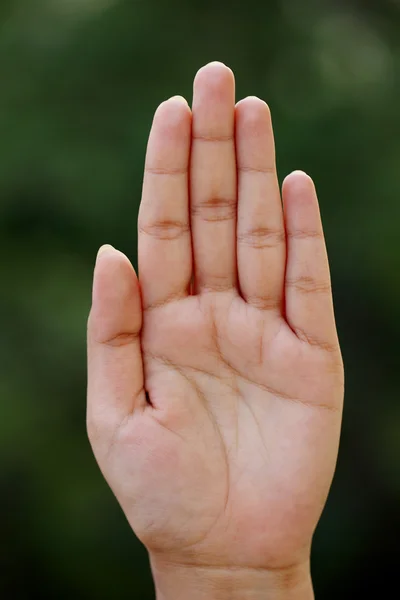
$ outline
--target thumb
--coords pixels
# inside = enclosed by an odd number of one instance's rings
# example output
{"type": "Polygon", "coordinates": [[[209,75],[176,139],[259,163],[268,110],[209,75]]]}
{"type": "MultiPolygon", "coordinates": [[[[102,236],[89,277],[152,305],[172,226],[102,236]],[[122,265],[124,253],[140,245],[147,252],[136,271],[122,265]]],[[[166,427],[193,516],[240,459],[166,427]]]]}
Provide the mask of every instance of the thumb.
{"type": "Polygon", "coordinates": [[[97,437],[108,431],[112,432],[137,408],[146,406],[140,336],[142,324],[142,312],[139,282],[134,269],[128,258],[122,253],[111,246],[107,245],[101,247],[97,256],[93,284],[92,305],[88,321],[87,341],[88,345],[88,380],[87,403],[87,421],[89,438],[97,437]]]}

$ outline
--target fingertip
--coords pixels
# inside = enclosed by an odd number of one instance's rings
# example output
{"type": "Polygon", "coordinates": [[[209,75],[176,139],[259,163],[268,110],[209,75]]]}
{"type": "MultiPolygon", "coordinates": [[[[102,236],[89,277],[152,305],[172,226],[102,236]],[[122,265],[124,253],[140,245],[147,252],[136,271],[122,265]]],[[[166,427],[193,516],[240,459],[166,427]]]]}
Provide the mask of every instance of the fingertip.
{"type": "Polygon", "coordinates": [[[215,71],[222,71],[226,70],[231,71],[231,70],[224,62],[216,60],[212,61],[210,61],[202,66],[198,69],[197,74],[201,73],[202,72],[214,70],[215,71]]]}
{"type": "Polygon", "coordinates": [[[153,127],[156,126],[157,131],[166,132],[164,131],[175,132],[181,132],[181,127],[188,123],[191,114],[191,110],[185,98],[178,95],[170,98],[162,102],[157,108],[154,114],[153,123],[153,127]]]}
{"type": "Polygon", "coordinates": [[[96,259],[96,263],[98,261],[100,257],[101,257],[108,253],[115,251],[115,249],[112,245],[108,244],[103,244],[99,249],[97,253],[96,259]]]}
{"type": "Polygon", "coordinates": [[[157,112],[161,109],[162,110],[166,110],[171,111],[176,110],[188,109],[189,107],[187,100],[183,96],[179,95],[175,95],[163,101],[159,106],[157,112]]]}
{"type": "Polygon", "coordinates": [[[126,255],[122,252],[110,244],[103,244],[99,249],[97,253],[96,260],[96,267],[98,267],[99,263],[103,263],[105,261],[115,261],[120,262],[118,261],[128,262],[130,266],[132,266],[130,261],[126,255]]]}
{"type": "Polygon", "coordinates": [[[134,267],[126,255],[108,244],[106,248],[102,247],[99,252],[93,279],[92,296],[92,304],[90,314],[90,320],[94,338],[98,341],[102,341],[112,338],[115,332],[127,331],[136,328],[140,328],[141,316],[141,310],[140,289],[138,279],[134,267]]]}
{"type": "Polygon", "coordinates": [[[249,112],[255,112],[259,113],[261,111],[270,113],[270,109],[268,104],[262,99],[257,96],[250,95],[244,98],[243,98],[236,103],[236,109],[241,111],[244,109],[249,112]]]}
{"type": "Polygon", "coordinates": [[[301,170],[296,170],[291,173],[287,175],[283,182],[282,186],[283,190],[287,189],[295,191],[308,190],[315,190],[315,185],[313,180],[310,175],[305,172],[301,170]]]}
{"type": "Polygon", "coordinates": [[[177,102],[186,106],[188,106],[188,102],[187,101],[183,96],[179,95],[174,95],[168,100],[171,102],[177,102]]]}
{"type": "Polygon", "coordinates": [[[218,61],[212,61],[201,67],[197,72],[194,79],[194,87],[197,87],[198,84],[202,84],[203,80],[210,86],[219,85],[227,80],[234,81],[234,74],[232,70],[227,65],[222,62],[218,61]]]}
{"type": "Polygon", "coordinates": [[[123,296],[132,292],[132,287],[137,287],[137,276],[130,260],[124,253],[114,248],[113,246],[106,244],[99,249],[97,256],[93,285],[93,293],[94,297],[108,298],[109,299],[123,296]]]}
{"type": "Polygon", "coordinates": [[[273,137],[271,112],[267,103],[263,100],[256,96],[249,96],[237,102],[235,107],[236,133],[237,136],[245,136],[245,139],[249,140],[249,138],[256,140],[266,136],[273,137]]]}

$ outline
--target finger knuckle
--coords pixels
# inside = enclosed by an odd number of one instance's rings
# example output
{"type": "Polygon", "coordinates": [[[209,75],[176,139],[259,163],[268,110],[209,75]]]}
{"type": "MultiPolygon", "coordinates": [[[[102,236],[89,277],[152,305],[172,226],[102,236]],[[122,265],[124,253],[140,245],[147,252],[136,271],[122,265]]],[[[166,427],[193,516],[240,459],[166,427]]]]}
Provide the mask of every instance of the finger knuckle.
{"type": "Polygon", "coordinates": [[[281,311],[282,299],[277,295],[271,295],[259,296],[253,295],[251,296],[246,296],[246,302],[252,306],[260,310],[265,311],[281,311]]]}
{"type": "Polygon", "coordinates": [[[176,176],[182,176],[180,175],[186,176],[189,170],[185,167],[177,167],[145,166],[145,173],[154,176],[169,176],[167,177],[176,176]]]}
{"type": "Polygon", "coordinates": [[[281,245],[285,242],[285,234],[283,230],[279,228],[263,227],[259,226],[250,229],[238,235],[238,242],[254,249],[261,249],[272,248],[281,245]]]}
{"type": "Polygon", "coordinates": [[[288,239],[301,240],[323,239],[325,239],[321,230],[305,229],[297,229],[295,230],[288,230],[287,235],[288,239]]]}
{"type": "Polygon", "coordinates": [[[175,240],[189,233],[189,227],[188,223],[179,220],[161,219],[150,223],[139,223],[139,233],[150,236],[159,240],[175,240]]]}
{"type": "Polygon", "coordinates": [[[192,216],[197,217],[205,221],[213,222],[228,221],[236,218],[236,198],[225,197],[221,196],[212,196],[206,200],[192,205],[191,210],[192,216]]]}
{"type": "Polygon", "coordinates": [[[320,349],[329,354],[336,356],[339,352],[338,344],[330,342],[312,334],[308,333],[302,328],[296,327],[295,333],[300,340],[306,342],[310,346],[320,349]]]}
{"type": "Polygon", "coordinates": [[[304,294],[322,294],[327,295],[331,294],[331,286],[330,282],[319,280],[313,276],[305,275],[286,279],[286,286],[289,288],[294,288],[298,292],[304,294]]]}

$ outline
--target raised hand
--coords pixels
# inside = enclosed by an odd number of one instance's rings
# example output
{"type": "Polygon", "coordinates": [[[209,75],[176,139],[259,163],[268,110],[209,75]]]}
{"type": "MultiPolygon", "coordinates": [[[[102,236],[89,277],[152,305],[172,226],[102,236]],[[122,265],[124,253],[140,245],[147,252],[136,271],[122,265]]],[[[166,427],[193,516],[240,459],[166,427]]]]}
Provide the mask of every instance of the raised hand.
{"type": "Polygon", "coordinates": [[[299,171],[285,178],[281,197],[275,166],[274,142],[269,108],[263,101],[251,96],[235,104],[234,76],[222,63],[210,63],[196,74],[192,111],[184,99],[176,96],[157,108],[148,144],[142,199],[139,215],[139,282],[127,256],[107,245],[99,252],[94,275],[93,302],[88,324],[88,433],[97,461],[132,527],[149,552],[159,598],[312,598],[309,574],[309,559],[312,537],[327,496],[336,464],[343,400],[343,366],[335,325],[327,255],[313,180],[299,171]]]}

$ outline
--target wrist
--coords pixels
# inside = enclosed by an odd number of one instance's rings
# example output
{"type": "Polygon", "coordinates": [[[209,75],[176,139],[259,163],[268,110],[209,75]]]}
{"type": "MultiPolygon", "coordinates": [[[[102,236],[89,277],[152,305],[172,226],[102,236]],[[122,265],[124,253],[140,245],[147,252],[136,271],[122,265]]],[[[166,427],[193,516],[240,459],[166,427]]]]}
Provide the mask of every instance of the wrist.
{"type": "Polygon", "coordinates": [[[154,579],[157,600],[222,600],[314,600],[314,596],[311,578],[309,562],[285,568],[271,570],[259,568],[218,567],[175,564],[151,557],[150,561],[154,579]]]}

